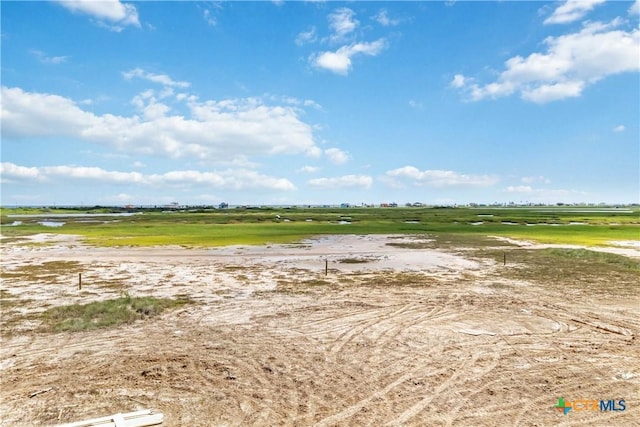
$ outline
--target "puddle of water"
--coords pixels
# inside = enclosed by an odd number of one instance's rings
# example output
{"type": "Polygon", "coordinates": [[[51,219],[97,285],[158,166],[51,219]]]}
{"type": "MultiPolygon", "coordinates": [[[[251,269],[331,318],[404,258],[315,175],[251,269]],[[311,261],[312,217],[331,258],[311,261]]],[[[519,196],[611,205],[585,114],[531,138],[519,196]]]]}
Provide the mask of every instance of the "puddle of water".
{"type": "Polygon", "coordinates": [[[37,223],[47,227],[60,227],[64,225],[66,223],[64,222],[46,221],[41,221],[37,223]]]}

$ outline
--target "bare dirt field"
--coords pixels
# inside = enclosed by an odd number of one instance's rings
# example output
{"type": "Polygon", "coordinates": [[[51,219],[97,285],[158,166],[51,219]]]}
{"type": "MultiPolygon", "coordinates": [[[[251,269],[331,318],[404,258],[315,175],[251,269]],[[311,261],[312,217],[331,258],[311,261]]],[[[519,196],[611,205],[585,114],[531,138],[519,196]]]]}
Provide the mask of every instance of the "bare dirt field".
{"type": "MultiPolygon", "coordinates": [[[[3,279],[2,338],[0,353],[0,426],[50,425],[147,408],[164,413],[166,426],[385,426],[585,426],[640,426],[640,297],[637,287],[622,291],[613,277],[602,277],[602,288],[566,286],[560,274],[555,282],[515,279],[507,273],[528,268],[526,264],[479,257],[465,247],[432,248],[427,240],[400,236],[331,236],[289,245],[209,249],[157,248],[92,248],[69,236],[39,235],[30,240],[3,243],[1,267],[5,274],[40,265],[23,278],[16,274],[3,279]],[[134,296],[188,296],[197,302],[131,325],[83,332],[44,333],[35,331],[34,316],[48,307],[114,298],[126,291],[134,296]],[[567,415],[553,407],[561,396],[566,400],[625,400],[625,411],[570,411],[567,415]],[[78,291],[78,273],[82,273],[83,289],[78,291]]],[[[496,240],[491,250],[524,250],[512,243],[496,240]]]]}

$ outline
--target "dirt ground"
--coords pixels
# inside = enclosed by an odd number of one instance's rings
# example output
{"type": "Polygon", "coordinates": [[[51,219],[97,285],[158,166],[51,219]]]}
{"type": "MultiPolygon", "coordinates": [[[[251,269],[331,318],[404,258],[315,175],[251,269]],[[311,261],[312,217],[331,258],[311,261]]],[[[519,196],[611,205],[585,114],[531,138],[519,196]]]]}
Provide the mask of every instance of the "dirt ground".
{"type": "MultiPolygon", "coordinates": [[[[405,426],[614,426],[640,426],[640,295],[572,290],[503,278],[502,270],[522,267],[469,256],[463,248],[448,251],[397,245],[415,239],[401,236],[330,236],[294,245],[189,250],[180,248],[90,248],[71,236],[39,235],[26,244],[20,241],[3,244],[1,265],[3,273],[45,263],[68,262],[68,271],[2,280],[1,290],[11,303],[2,307],[3,332],[0,353],[0,426],[52,425],[141,409],[152,409],[164,414],[166,426],[405,426]],[[94,331],[69,333],[36,333],[29,321],[12,322],[13,317],[42,311],[52,306],[113,298],[125,291],[134,296],[190,296],[196,303],[132,325],[94,331]],[[567,401],[625,399],[625,411],[569,411],[567,415],[553,407],[561,396],[567,401]],[[82,272],[83,290],[77,290],[78,272],[82,272]]],[[[496,249],[508,243],[495,240],[496,249]]]]}

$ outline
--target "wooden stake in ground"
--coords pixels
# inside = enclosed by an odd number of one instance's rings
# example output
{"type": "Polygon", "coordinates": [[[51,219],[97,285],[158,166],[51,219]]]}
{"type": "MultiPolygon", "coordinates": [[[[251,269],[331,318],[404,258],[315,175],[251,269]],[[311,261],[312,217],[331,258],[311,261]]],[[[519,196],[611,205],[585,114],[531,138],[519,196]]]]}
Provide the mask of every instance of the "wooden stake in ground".
{"type": "Polygon", "coordinates": [[[57,427],[87,427],[91,426],[128,427],[142,427],[162,424],[163,420],[163,413],[154,413],[150,410],[143,410],[129,413],[120,413],[105,417],[91,419],[83,421],[64,424],[57,427]]]}
{"type": "Polygon", "coordinates": [[[29,395],[30,398],[32,398],[40,394],[42,394],[50,391],[54,389],[54,387],[48,387],[48,388],[37,391],[34,392],[29,395]]]}
{"type": "Polygon", "coordinates": [[[81,273],[79,273],[78,278],[78,290],[81,290],[82,288],[82,280],[81,273]]]}

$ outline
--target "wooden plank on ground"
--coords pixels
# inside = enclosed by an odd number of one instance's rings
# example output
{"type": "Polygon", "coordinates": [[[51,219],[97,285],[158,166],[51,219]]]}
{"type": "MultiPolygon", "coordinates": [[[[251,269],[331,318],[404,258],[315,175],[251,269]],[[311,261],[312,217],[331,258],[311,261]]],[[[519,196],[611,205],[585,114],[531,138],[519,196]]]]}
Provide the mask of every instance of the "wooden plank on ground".
{"type": "Polygon", "coordinates": [[[109,416],[91,419],[77,422],[69,423],[58,426],[59,427],[142,427],[150,426],[162,424],[163,420],[163,414],[161,413],[154,414],[152,410],[143,410],[134,412],[122,414],[120,413],[109,416]]]}

